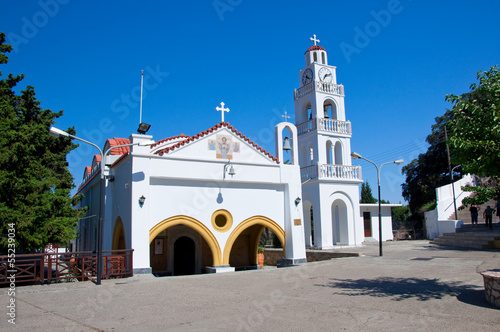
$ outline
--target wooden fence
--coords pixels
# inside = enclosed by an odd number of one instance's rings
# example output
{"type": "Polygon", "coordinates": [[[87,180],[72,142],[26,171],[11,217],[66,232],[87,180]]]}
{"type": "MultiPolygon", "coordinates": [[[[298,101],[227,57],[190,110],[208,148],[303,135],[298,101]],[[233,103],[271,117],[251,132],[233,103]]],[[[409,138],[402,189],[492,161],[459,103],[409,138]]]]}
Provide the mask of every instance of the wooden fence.
{"type": "MultiPolygon", "coordinates": [[[[66,281],[78,281],[95,280],[97,276],[97,252],[68,252],[64,253],[24,254],[14,255],[16,257],[0,256],[0,287],[8,285],[14,280],[16,285],[33,284],[39,284],[66,281]]],[[[112,251],[103,251],[102,261],[103,263],[102,279],[109,279],[127,277],[133,275],[133,250],[114,250],[112,251]]]]}

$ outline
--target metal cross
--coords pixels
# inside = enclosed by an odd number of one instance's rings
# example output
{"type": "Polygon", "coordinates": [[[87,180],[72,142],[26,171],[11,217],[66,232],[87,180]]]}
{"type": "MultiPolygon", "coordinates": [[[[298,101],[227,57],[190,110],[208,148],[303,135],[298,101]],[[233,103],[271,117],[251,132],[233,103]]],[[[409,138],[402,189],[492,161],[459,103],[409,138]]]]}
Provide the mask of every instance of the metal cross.
{"type": "Polygon", "coordinates": [[[315,37],[317,36],[314,34],[312,35],[314,36],[309,39],[314,42],[314,46],[315,45],[321,41],[315,37]]]}
{"type": "Polygon", "coordinates": [[[222,119],[221,121],[224,122],[224,112],[228,112],[231,110],[228,108],[224,108],[225,104],[224,102],[221,102],[221,107],[216,107],[217,112],[218,111],[221,111],[222,119]]]}
{"type": "Polygon", "coordinates": [[[289,122],[288,121],[287,119],[291,117],[289,116],[287,116],[287,111],[285,111],[285,115],[283,115],[281,116],[285,118],[285,122],[289,122]]]}

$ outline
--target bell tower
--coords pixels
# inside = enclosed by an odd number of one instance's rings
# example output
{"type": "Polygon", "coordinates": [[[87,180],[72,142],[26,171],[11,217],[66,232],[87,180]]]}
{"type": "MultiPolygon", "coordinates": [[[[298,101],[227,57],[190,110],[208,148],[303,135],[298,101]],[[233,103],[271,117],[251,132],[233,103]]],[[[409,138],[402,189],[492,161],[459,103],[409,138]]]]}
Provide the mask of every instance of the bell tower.
{"type": "Polygon", "coordinates": [[[294,91],[295,118],[298,135],[299,155],[299,162],[301,169],[305,229],[307,246],[322,249],[332,248],[337,245],[357,245],[364,241],[360,215],[359,204],[359,185],[362,181],[360,167],[352,166],[350,155],[351,151],[350,140],[352,133],[351,123],[346,120],[344,98],[344,86],[337,83],[336,67],[328,64],[328,55],[326,50],[318,44],[320,40],[314,35],[310,39],[313,43],[305,53],[305,67],[299,71],[299,88],[294,91]]]}

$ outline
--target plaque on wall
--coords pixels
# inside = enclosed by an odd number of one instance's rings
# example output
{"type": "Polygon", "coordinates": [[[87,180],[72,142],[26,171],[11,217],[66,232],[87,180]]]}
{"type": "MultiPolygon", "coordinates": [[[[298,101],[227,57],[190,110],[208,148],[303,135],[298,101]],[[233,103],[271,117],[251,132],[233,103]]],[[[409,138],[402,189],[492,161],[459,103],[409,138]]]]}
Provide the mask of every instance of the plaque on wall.
{"type": "Polygon", "coordinates": [[[294,225],[296,226],[300,226],[301,224],[301,219],[294,219],[294,225]]]}

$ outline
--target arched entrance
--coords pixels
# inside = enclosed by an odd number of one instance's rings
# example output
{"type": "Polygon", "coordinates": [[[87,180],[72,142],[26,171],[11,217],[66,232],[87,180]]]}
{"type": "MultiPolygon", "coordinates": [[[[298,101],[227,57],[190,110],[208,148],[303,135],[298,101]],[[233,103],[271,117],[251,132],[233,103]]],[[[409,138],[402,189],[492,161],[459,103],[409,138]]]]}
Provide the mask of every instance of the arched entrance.
{"type": "Polygon", "coordinates": [[[173,274],[177,276],[178,275],[190,275],[195,274],[196,270],[195,259],[195,243],[190,237],[184,236],[177,239],[174,244],[174,269],[173,274]]]}
{"type": "Polygon", "coordinates": [[[185,216],[176,216],[164,220],[153,227],[150,231],[150,261],[153,274],[158,275],[180,275],[202,273],[205,271],[205,267],[221,265],[222,257],[218,242],[214,236],[207,227],[197,220],[193,218],[185,216]]]}
{"type": "Polygon", "coordinates": [[[112,246],[112,250],[119,250],[126,249],[126,245],[125,234],[123,225],[122,221],[120,217],[118,217],[115,223],[113,234],[112,246]]]}
{"type": "Polygon", "coordinates": [[[232,266],[238,268],[244,268],[250,266],[255,266],[257,263],[257,250],[260,238],[262,233],[266,227],[274,233],[281,243],[283,248],[283,253],[285,253],[285,232],[279,225],[269,218],[261,216],[254,216],[242,222],[233,230],[226,243],[223,256],[223,264],[232,266]]]}
{"type": "Polygon", "coordinates": [[[337,199],[333,201],[331,208],[332,218],[332,233],[333,245],[349,245],[348,228],[348,215],[347,206],[345,202],[341,199],[337,199]]]}

